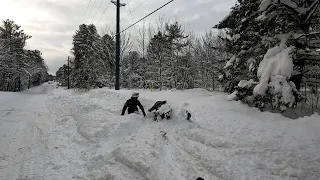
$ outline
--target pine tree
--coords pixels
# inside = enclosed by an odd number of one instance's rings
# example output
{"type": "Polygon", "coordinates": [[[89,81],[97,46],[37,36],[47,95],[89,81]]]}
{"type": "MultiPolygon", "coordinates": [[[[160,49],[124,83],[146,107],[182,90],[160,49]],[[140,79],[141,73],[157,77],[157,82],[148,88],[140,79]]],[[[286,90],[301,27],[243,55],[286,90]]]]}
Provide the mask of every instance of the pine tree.
{"type": "Polygon", "coordinates": [[[79,29],[73,37],[73,46],[72,51],[75,57],[74,62],[74,68],[75,68],[73,76],[74,76],[74,87],[81,89],[89,89],[96,86],[99,79],[104,75],[105,71],[101,54],[102,46],[101,48],[100,38],[94,25],[87,25],[83,24],[79,26],[79,29]]]}
{"type": "Polygon", "coordinates": [[[103,35],[98,45],[99,48],[95,51],[100,54],[98,59],[100,60],[101,67],[97,67],[100,69],[99,72],[99,80],[98,80],[102,87],[103,86],[107,85],[111,86],[114,84],[115,80],[115,54],[115,43],[113,39],[110,35],[107,34],[103,35]]]}
{"type": "Polygon", "coordinates": [[[257,12],[259,8],[260,2],[255,0],[238,0],[238,4],[235,5],[229,15],[215,27],[221,29],[226,29],[228,37],[224,38],[228,53],[235,54],[228,62],[224,67],[225,71],[223,73],[223,82],[225,91],[230,93],[234,91],[238,83],[243,79],[256,77],[256,69],[252,67],[256,67],[263,58],[259,55],[263,55],[266,51],[268,49],[264,47],[265,43],[261,43],[262,39],[261,32],[262,30],[258,22],[253,20],[258,16],[257,12]]]}
{"type": "Polygon", "coordinates": [[[169,74],[170,72],[168,70],[170,65],[168,61],[170,57],[170,50],[169,45],[170,47],[169,41],[168,41],[163,33],[159,31],[150,41],[149,44],[147,51],[147,70],[146,79],[148,80],[148,84],[152,84],[152,88],[159,88],[160,90],[165,87],[169,87],[171,85],[170,83],[169,74]]]}
{"type": "Polygon", "coordinates": [[[198,63],[197,67],[199,79],[198,80],[199,87],[205,88],[211,90],[213,90],[217,87],[217,83],[219,79],[219,76],[227,58],[229,57],[229,54],[224,51],[224,45],[219,37],[224,36],[220,32],[219,36],[211,31],[205,33],[202,37],[196,39],[194,46],[194,50],[195,58],[198,63]]]}
{"type": "Polygon", "coordinates": [[[23,70],[27,75],[28,76],[23,78],[25,78],[24,82],[24,86],[29,86],[27,87],[33,86],[37,86],[43,83],[47,78],[48,74],[47,75],[48,68],[45,63],[43,58],[42,57],[42,53],[38,50],[25,50],[24,52],[25,58],[25,62],[26,66],[23,69],[23,70]]]}
{"type": "Polygon", "coordinates": [[[60,83],[61,83],[62,86],[67,86],[68,84],[68,67],[65,63],[62,67],[60,67],[56,73],[56,80],[60,83]]]}
{"type": "Polygon", "coordinates": [[[166,23],[165,28],[166,32],[165,33],[166,40],[168,41],[170,50],[170,55],[171,57],[169,63],[168,70],[168,75],[170,83],[170,88],[182,88],[183,84],[182,82],[184,78],[184,77],[181,76],[183,69],[180,65],[182,60],[182,56],[185,55],[185,48],[187,48],[189,42],[187,38],[189,36],[185,36],[183,30],[181,26],[178,22],[171,23],[173,24],[166,23]]]}
{"type": "Polygon", "coordinates": [[[144,66],[143,63],[145,63],[141,61],[142,59],[137,51],[131,51],[128,53],[129,54],[124,56],[121,63],[122,73],[121,72],[122,78],[122,84],[124,87],[131,88],[142,88],[144,82],[142,68],[144,66]]]}

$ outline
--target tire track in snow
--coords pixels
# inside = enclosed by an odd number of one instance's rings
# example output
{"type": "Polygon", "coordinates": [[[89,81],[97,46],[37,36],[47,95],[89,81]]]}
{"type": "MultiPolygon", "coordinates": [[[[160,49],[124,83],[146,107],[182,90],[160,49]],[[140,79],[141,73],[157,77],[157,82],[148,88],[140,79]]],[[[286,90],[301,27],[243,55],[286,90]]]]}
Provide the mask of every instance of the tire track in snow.
{"type": "MultiPolygon", "coordinates": [[[[136,133],[145,123],[142,121],[137,121],[130,118],[121,123],[125,119],[131,116],[120,116],[120,111],[115,111],[101,107],[101,106],[89,103],[82,103],[82,98],[74,99],[73,98],[69,99],[68,98],[62,103],[66,105],[58,108],[63,108],[63,111],[56,111],[58,126],[65,130],[62,131],[70,132],[70,128],[78,134],[84,140],[79,139],[76,142],[77,146],[81,146],[81,150],[83,147],[87,155],[82,156],[89,158],[86,163],[89,169],[89,171],[96,166],[96,162],[97,158],[99,159],[100,155],[94,152],[97,150],[92,149],[95,145],[99,145],[101,144],[104,150],[107,148],[107,152],[111,153],[116,150],[118,145],[122,143],[125,139],[136,133]],[[102,126],[102,131],[111,131],[109,132],[102,132],[96,131],[93,135],[92,133],[88,134],[88,124],[90,129],[93,127],[90,127],[91,120],[86,118],[95,118],[90,115],[96,115],[101,113],[105,114],[109,117],[119,120],[114,122],[120,122],[117,127],[109,129],[105,129],[104,130],[102,126]],[[83,106],[78,107],[71,106],[71,107],[66,104],[76,104],[72,101],[74,100],[79,103],[83,106]],[[97,133],[104,135],[102,136],[108,135],[104,143],[97,133]],[[93,145],[86,145],[83,140],[89,142],[93,145]],[[68,118],[65,122],[65,117],[70,117],[68,118]],[[86,121],[89,120],[90,122],[86,121]]],[[[76,134],[73,134],[71,138],[75,138],[76,134]]],[[[59,100],[62,98],[54,98],[59,100]]],[[[137,170],[132,169],[133,172],[137,170]]],[[[130,166],[126,167],[130,169],[130,166]]],[[[75,142],[70,142],[73,144],[75,142]]]]}
{"type": "Polygon", "coordinates": [[[194,152],[193,153],[188,151],[170,135],[167,135],[168,140],[167,138],[168,145],[172,145],[168,147],[175,155],[179,154],[180,156],[181,157],[175,156],[175,157],[180,159],[185,162],[184,164],[188,166],[185,168],[192,170],[194,173],[195,177],[204,176],[201,174],[210,174],[212,177],[204,177],[204,179],[211,179],[213,176],[216,179],[221,179],[219,178],[225,179],[219,175],[219,173],[212,172],[210,168],[200,160],[203,159],[198,157],[200,156],[196,156],[194,152]],[[207,172],[202,172],[205,170],[207,172]]]}
{"type": "MultiPolygon", "coordinates": [[[[165,147],[167,152],[171,152],[172,155],[165,157],[173,164],[177,163],[183,165],[186,170],[182,172],[193,172],[194,178],[201,176],[205,179],[228,179],[228,175],[223,174],[223,172],[218,170],[211,165],[209,160],[203,161],[205,157],[203,155],[199,155],[196,151],[189,148],[190,144],[188,141],[190,138],[190,136],[186,136],[193,130],[199,131],[204,131],[210,134],[215,135],[213,131],[206,128],[197,122],[181,121],[178,116],[173,117],[170,121],[158,122],[163,124],[163,128],[167,133],[167,140],[163,140],[168,144],[165,147]],[[203,177],[203,174],[211,176],[209,177],[203,177]],[[178,129],[185,133],[178,133],[178,129]],[[181,145],[180,141],[185,141],[185,143],[181,145]],[[170,158],[174,157],[175,159],[170,158]]],[[[232,144],[225,144],[218,142],[218,146],[210,143],[209,144],[204,141],[195,141],[195,142],[207,147],[207,149],[215,148],[228,148],[232,147],[232,144]]],[[[206,137],[205,136],[201,138],[206,138],[209,140],[210,136],[206,137]]],[[[168,166],[166,165],[160,165],[163,166],[168,166]]]]}

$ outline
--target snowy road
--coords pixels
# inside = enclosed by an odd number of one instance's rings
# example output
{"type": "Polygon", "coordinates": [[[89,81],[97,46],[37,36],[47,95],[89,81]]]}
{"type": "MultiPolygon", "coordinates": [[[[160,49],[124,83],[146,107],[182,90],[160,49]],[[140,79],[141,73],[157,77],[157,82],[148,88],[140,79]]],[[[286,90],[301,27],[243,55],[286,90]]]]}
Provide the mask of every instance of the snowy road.
{"type": "Polygon", "coordinates": [[[185,91],[172,91],[152,92],[138,90],[141,95],[140,99],[146,110],[150,108],[156,100],[167,100],[174,110],[174,118],[169,121],[154,122],[151,118],[145,118],[140,115],[132,115],[120,116],[120,112],[124,102],[129,98],[132,92],[127,90],[115,91],[107,89],[99,89],[88,92],[75,92],[62,89],[56,89],[53,85],[45,84],[39,87],[20,93],[0,93],[0,180],[113,180],[194,180],[200,176],[208,180],[320,180],[320,126],[319,115],[293,120],[283,117],[278,114],[264,113],[236,102],[227,102],[225,93],[213,93],[198,89],[185,91]],[[191,123],[182,118],[178,113],[183,104],[194,115],[191,123]],[[167,133],[164,137],[160,134],[163,130],[167,133]]]}
{"type": "MultiPolygon", "coordinates": [[[[43,140],[44,131],[40,128],[38,123],[45,113],[47,113],[44,109],[44,101],[48,93],[52,92],[54,87],[51,85],[44,85],[19,93],[2,93],[0,101],[0,179],[7,180],[25,179],[35,177],[36,174],[41,174],[41,170],[46,156],[46,151],[45,144],[43,140]]],[[[41,179],[39,176],[37,179],[41,179]]]]}

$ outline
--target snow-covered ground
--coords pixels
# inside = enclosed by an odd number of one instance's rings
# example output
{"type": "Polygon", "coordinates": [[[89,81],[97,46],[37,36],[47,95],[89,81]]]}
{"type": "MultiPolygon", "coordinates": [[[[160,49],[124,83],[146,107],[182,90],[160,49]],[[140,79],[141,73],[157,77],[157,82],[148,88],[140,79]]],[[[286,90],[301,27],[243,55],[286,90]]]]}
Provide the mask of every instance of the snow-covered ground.
{"type": "Polygon", "coordinates": [[[20,93],[0,93],[0,180],[69,180],[73,179],[94,180],[141,180],[145,179],[164,180],[195,180],[198,176],[208,180],[223,179],[230,180],[272,180],[287,179],[320,180],[320,116],[316,115],[295,120],[288,119],[278,114],[273,114],[250,108],[240,103],[226,101],[226,94],[197,89],[185,91],[171,91],[153,92],[142,90],[137,90],[140,94],[140,100],[147,111],[156,100],[166,100],[174,110],[173,120],[157,122],[138,114],[120,116],[122,107],[125,102],[131,95],[132,91],[126,90],[117,91],[106,89],[99,89],[88,92],[77,93],[60,88],[56,90],[55,85],[45,85],[20,93]],[[181,107],[185,108],[193,114],[192,121],[189,122],[179,114],[181,107]],[[163,136],[161,131],[165,131],[167,135],[163,136]]]}

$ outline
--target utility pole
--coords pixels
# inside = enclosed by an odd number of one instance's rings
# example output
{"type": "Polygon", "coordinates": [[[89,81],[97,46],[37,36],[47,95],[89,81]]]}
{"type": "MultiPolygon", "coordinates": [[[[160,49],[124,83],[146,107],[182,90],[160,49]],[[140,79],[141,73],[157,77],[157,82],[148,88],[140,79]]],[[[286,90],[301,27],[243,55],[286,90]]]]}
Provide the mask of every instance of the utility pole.
{"type": "Polygon", "coordinates": [[[28,84],[28,89],[30,89],[30,86],[31,78],[29,73],[28,84]]]}
{"type": "Polygon", "coordinates": [[[69,65],[70,59],[68,55],[68,89],[70,89],[70,63],[69,65]]]}
{"type": "Polygon", "coordinates": [[[122,7],[126,5],[127,4],[121,3],[120,4],[120,0],[116,0],[118,1],[110,1],[117,6],[116,19],[116,77],[115,90],[119,90],[120,88],[120,7],[122,7]]]}

